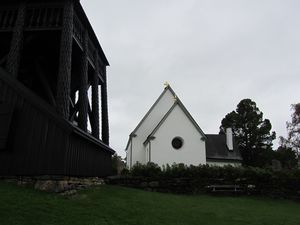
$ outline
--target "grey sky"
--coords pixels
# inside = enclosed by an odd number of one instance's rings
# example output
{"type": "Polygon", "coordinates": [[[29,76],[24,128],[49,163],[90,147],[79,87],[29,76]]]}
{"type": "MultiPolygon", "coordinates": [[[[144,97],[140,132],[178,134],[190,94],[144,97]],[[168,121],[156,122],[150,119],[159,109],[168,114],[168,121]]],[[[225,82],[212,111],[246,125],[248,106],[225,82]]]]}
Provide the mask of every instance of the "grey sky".
{"type": "MultiPolygon", "coordinates": [[[[218,133],[221,120],[228,113],[235,109],[240,100],[244,98],[250,98],[255,101],[266,118],[270,119],[277,136],[286,136],[285,122],[290,119],[290,104],[300,102],[299,84],[300,80],[300,1],[294,0],[182,0],[113,0],[107,1],[93,0],[81,1],[99,39],[101,45],[111,65],[108,69],[108,84],[111,145],[121,156],[126,156],[124,151],[128,136],[163,90],[163,83],[167,80],[205,133],[218,133]]],[[[274,144],[278,144],[277,139],[274,144]]]]}

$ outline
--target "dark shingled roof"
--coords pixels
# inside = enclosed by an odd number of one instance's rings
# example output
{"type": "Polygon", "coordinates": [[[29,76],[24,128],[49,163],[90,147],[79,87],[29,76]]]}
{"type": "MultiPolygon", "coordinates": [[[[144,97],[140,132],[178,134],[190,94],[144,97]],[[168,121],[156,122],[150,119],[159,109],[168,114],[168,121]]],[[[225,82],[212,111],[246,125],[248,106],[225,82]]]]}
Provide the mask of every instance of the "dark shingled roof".
{"type": "Polygon", "coordinates": [[[206,157],[209,161],[209,159],[214,160],[228,160],[241,161],[242,159],[237,143],[234,140],[233,145],[233,151],[229,151],[226,144],[226,135],[224,134],[206,134],[207,139],[206,142],[206,157]]]}

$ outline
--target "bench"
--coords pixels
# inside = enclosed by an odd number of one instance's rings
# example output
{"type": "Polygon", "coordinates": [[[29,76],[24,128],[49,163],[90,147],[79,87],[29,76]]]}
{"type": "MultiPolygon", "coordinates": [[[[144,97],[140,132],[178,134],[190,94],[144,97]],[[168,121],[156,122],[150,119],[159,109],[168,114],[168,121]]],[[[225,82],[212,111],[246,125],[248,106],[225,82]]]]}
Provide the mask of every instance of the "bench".
{"type": "Polygon", "coordinates": [[[212,193],[239,193],[244,192],[244,188],[239,185],[210,185],[206,187],[207,190],[212,193]]]}

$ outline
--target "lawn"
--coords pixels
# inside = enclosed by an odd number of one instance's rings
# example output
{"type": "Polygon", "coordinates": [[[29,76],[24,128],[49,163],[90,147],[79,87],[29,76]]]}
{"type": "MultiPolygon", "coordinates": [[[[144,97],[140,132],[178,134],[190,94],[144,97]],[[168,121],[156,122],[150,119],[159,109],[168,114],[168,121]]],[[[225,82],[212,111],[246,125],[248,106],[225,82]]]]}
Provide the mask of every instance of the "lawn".
{"type": "Polygon", "coordinates": [[[248,224],[259,225],[300,225],[300,203],[284,200],[276,200],[260,198],[240,197],[217,197],[201,195],[195,196],[185,196],[148,192],[132,189],[113,186],[102,186],[97,188],[81,191],[77,194],[71,197],[64,197],[56,194],[52,194],[36,191],[30,188],[24,188],[11,184],[0,182],[0,225],[17,225],[22,224],[35,225],[60,225],[64,224],[81,225],[96,225],[100,224],[123,225],[177,225],[192,224],[199,225],[203,224],[218,225],[244,225],[248,224]]]}

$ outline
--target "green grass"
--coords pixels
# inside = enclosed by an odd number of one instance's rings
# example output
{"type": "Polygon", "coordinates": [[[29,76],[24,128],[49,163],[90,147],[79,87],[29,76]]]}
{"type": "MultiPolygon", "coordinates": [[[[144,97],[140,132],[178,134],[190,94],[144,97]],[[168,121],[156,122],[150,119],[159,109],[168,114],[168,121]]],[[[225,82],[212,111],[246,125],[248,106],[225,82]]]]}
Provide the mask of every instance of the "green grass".
{"type": "Polygon", "coordinates": [[[230,225],[245,225],[249,224],[258,225],[300,225],[300,203],[284,200],[276,200],[260,198],[238,197],[215,197],[202,195],[200,196],[185,196],[147,192],[138,190],[112,186],[104,186],[97,188],[82,191],[78,194],[72,197],[63,197],[56,194],[52,194],[41,192],[28,188],[22,188],[12,184],[0,182],[0,225],[16,225],[20,224],[37,225],[59,225],[63,224],[82,225],[96,225],[100,224],[123,225],[163,225],[167,224],[174,225],[179,225],[192,224],[199,225],[203,224],[230,225]]]}

